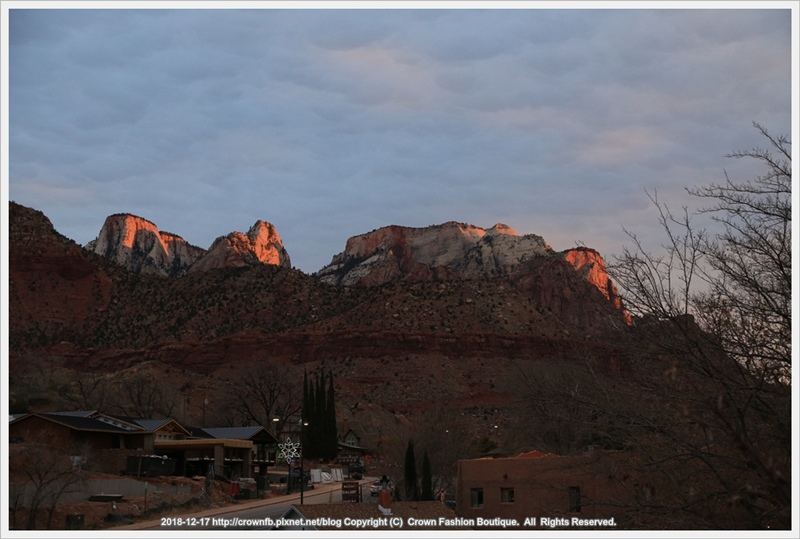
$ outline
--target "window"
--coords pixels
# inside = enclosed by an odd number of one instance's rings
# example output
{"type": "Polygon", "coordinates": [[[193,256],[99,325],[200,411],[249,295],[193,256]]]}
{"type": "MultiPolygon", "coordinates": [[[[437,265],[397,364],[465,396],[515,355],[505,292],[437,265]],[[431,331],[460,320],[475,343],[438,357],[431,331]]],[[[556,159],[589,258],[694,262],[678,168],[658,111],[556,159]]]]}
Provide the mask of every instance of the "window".
{"type": "Polygon", "coordinates": [[[514,488],[501,488],[501,503],[514,503],[515,499],[514,494],[514,488]]]}
{"type": "Polygon", "coordinates": [[[581,492],[579,486],[568,486],[569,498],[569,512],[581,512],[581,492]]]}
{"type": "Polygon", "coordinates": [[[470,490],[471,500],[471,507],[476,508],[482,508],[484,505],[483,492],[483,488],[474,488],[470,490]]]}

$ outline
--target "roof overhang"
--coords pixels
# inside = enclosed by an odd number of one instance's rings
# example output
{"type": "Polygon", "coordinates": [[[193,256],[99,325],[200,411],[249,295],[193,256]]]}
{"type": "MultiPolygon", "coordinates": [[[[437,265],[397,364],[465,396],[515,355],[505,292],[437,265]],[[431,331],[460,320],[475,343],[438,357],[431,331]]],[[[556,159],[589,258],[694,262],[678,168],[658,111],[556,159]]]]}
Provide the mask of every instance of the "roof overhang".
{"type": "Polygon", "coordinates": [[[207,448],[221,446],[224,448],[241,449],[252,449],[253,445],[252,441],[248,440],[230,439],[194,439],[190,440],[154,440],[154,448],[162,450],[179,450],[207,448]]]}

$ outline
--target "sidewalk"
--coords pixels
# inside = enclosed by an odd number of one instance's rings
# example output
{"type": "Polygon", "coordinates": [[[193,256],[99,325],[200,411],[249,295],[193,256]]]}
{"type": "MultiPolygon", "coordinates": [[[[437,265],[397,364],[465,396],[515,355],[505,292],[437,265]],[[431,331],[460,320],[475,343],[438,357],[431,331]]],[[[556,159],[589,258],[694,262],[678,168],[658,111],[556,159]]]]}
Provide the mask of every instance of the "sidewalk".
{"type": "MultiPolygon", "coordinates": [[[[292,493],[265,499],[234,503],[224,506],[189,514],[192,517],[200,518],[207,517],[213,517],[244,510],[281,504],[299,502],[300,498],[300,491],[292,493]]],[[[161,519],[159,518],[138,523],[110,528],[107,530],[136,530],[161,528],[161,519]]],[[[315,484],[313,489],[304,491],[304,496],[322,494],[337,491],[341,489],[342,482],[336,482],[332,483],[321,483],[315,484]]],[[[372,478],[363,478],[357,482],[362,487],[371,483],[376,479],[372,478]]]]}

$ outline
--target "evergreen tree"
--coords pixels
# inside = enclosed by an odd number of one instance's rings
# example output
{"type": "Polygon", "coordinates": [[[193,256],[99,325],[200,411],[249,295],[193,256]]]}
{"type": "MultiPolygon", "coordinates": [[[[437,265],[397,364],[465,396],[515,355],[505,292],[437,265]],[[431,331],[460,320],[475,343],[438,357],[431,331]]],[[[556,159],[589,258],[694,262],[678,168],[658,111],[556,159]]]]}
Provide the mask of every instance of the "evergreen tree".
{"type": "MultiPolygon", "coordinates": [[[[310,421],[309,414],[313,407],[311,403],[311,395],[309,389],[307,372],[304,372],[303,387],[303,404],[301,418],[301,422],[306,423],[310,421]]],[[[313,444],[310,443],[309,430],[303,428],[301,438],[302,449],[305,456],[312,456],[314,452],[313,444]]]]}
{"type": "Polygon", "coordinates": [[[422,471],[421,486],[420,501],[430,501],[434,500],[434,497],[432,481],[431,466],[427,451],[427,450],[423,453],[422,471]]]}
{"type": "Polygon", "coordinates": [[[325,426],[325,458],[331,460],[335,458],[338,453],[338,435],[336,423],[335,401],[335,397],[333,379],[333,374],[329,372],[329,383],[327,395],[325,426]]]}
{"type": "Polygon", "coordinates": [[[325,410],[327,402],[325,395],[324,372],[320,372],[317,376],[315,391],[315,409],[314,414],[309,426],[313,435],[317,458],[324,458],[325,454],[325,410]]]}
{"type": "Polygon", "coordinates": [[[419,497],[417,482],[417,477],[414,447],[413,441],[409,440],[405,457],[404,474],[404,499],[407,501],[418,501],[419,497]]]}
{"type": "Polygon", "coordinates": [[[307,374],[304,374],[302,424],[302,440],[304,455],[309,458],[332,460],[338,455],[338,432],[336,426],[335,397],[333,378],[333,374],[329,373],[327,379],[328,388],[326,392],[326,378],[324,371],[320,371],[315,378],[309,381],[307,374]]]}

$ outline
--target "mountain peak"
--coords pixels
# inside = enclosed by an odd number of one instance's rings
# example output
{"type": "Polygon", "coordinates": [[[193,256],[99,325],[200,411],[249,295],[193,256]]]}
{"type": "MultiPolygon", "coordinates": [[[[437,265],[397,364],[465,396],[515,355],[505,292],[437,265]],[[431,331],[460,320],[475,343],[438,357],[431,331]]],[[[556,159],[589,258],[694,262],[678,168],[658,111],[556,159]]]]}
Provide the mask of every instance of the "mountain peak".
{"type": "Polygon", "coordinates": [[[514,236],[520,236],[514,229],[507,225],[502,223],[498,223],[494,225],[494,226],[487,230],[487,234],[496,235],[500,235],[502,234],[514,236]]]}
{"type": "Polygon", "coordinates": [[[374,285],[394,280],[429,280],[433,275],[466,278],[477,278],[503,271],[506,266],[515,265],[528,258],[552,253],[552,249],[541,237],[534,235],[520,236],[507,225],[497,224],[489,230],[463,223],[450,221],[443,224],[420,228],[416,228],[393,225],[352,237],[347,242],[345,251],[334,256],[331,263],[316,274],[319,279],[330,284],[351,285],[355,284],[374,285]]]}
{"type": "Polygon", "coordinates": [[[235,232],[217,239],[208,251],[190,244],[179,235],[169,232],[160,231],[152,221],[129,213],[118,213],[107,217],[97,238],[86,245],[87,249],[134,272],[176,277],[189,273],[223,267],[234,267],[258,263],[279,265],[290,267],[289,259],[274,225],[259,219],[247,233],[235,232]]]}
{"type": "Polygon", "coordinates": [[[168,232],[160,232],[154,222],[129,213],[119,213],[108,216],[97,238],[86,245],[87,249],[134,272],[171,276],[184,275],[188,267],[204,253],[202,249],[192,246],[179,236],[168,232]]]}
{"type": "Polygon", "coordinates": [[[270,223],[259,220],[244,234],[237,231],[220,237],[215,240],[205,256],[189,269],[191,273],[226,267],[239,267],[259,264],[276,265],[291,268],[290,256],[284,247],[275,227],[270,223]]]}

